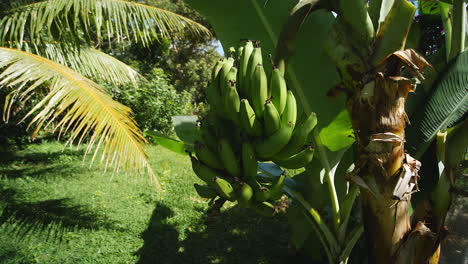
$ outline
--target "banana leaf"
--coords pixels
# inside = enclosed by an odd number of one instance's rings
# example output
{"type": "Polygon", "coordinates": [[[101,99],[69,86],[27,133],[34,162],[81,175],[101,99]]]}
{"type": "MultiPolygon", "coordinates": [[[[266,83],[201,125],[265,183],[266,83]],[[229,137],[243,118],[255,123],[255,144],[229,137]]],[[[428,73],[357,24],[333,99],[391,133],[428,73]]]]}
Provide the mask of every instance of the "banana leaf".
{"type": "Polygon", "coordinates": [[[167,149],[179,154],[183,155],[187,155],[186,149],[186,145],[184,142],[176,140],[156,131],[149,131],[145,132],[146,135],[151,137],[155,143],[167,149]]]}
{"type": "Polygon", "coordinates": [[[350,118],[348,114],[347,110],[343,110],[329,125],[325,127],[320,131],[320,135],[322,142],[329,150],[333,151],[337,151],[341,149],[349,146],[354,143],[354,135],[350,118]]]}
{"type": "Polygon", "coordinates": [[[184,142],[188,147],[187,151],[193,151],[193,146],[195,141],[199,139],[199,134],[196,123],[198,119],[198,117],[194,115],[189,116],[173,116],[172,119],[175,131],[180,140],[184,142]]]}
{"type": "Polygon", "coordinates": [[[197,124],[198,117],[193,115],[188,116],[173,116],[172,119],[175,132],[177,136],[180,140],[172,138],[159,132],[155,131],[149,131],[145,132],[146,135],[151,137],[155,143],[162,147],[174,152],[182,155],[186,155],[190,152],[194,152],[194,142],[199,139],[199,132],[197,128],[197,124]]]}
{"type": "Polygon", "coordinates": [[[419,0],[418,3],[418,13],[421,15],[428,15],[439,14],[439,1],[423,1],[419,0]]]}
{"type": "Polygon", "coordinates": [[[439,79],[436,83],[432,93],[421,108],[422,110],[416,113],[412,119],[412,123],[407,130],[407,150],[416,158],[421,157],[439,131],[447,129],[457,123],[466,113],[468,109],[468,52],[464,51],[449,64],[446,70],[440,73],[439,79]]]}

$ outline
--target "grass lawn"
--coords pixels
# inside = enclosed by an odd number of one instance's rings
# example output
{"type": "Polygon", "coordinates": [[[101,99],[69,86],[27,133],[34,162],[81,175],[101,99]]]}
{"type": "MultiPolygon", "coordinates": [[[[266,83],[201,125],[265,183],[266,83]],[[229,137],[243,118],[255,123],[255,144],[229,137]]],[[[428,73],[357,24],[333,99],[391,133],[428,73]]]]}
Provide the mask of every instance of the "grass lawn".
{"type": "Polygon", "coordinates": [[[158,197],[147,177],[123,173],[106,173],[95,167],[82,166],[83,150],[64,150],[57,142],[30,145],[27,149],[11,154],[0,153],[0,263],[159,263],[164,264],[201,263],[287,263],[288,226],[284,216],[269,218],[260,217],[246,209],[225,205],[220,216],[214,221],[206,221],[207,202],[197,197],[192,185],[199,181],[191,170],[189,159],[156,146],[149,147],[151,163],[165,190],[158,197]]]}

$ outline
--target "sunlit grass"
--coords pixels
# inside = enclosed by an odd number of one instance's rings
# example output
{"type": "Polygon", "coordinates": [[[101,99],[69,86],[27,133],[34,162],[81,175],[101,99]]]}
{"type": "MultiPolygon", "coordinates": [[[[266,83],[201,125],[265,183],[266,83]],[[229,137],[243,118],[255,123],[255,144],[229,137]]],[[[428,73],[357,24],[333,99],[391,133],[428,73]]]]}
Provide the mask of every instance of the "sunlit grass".
{"type": "Polygon", "coordinates": [[[150,161],[164,188],[164,192],[158,195],[147,177],[126,173],[104,172],[96,167],[88,168],[88,162],[83,166],[82,151],[64,150],[60,144],[52,142],[29,146],[26,150],[11,154],[2,154],[0,166],[0,241],[0,263],[201,263],[285,263],[287,255],[288,227],[284,216],[267,219],[257,216],[250,211],[227,204],[216,222],[206,222],[207,203],[196,195],[192,185],[199,181],[192,172],[188,158],[154,146],[149,148],[150,161]]]}

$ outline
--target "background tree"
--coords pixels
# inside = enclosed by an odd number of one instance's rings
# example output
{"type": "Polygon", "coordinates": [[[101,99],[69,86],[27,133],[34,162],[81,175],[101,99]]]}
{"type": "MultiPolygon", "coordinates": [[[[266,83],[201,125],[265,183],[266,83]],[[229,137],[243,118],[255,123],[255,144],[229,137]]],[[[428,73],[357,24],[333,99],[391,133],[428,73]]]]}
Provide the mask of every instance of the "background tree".
{"type": "MultiPolygon", "coordinates": [[[[150,43],[146,46],[138,45],[121,44],[103,47],[106,52],[114,54],[119,60],[123,61],[138,70],[143,75],[150,74],[154,67],[163,69],[170,81],[179,92],[186,91],[192,95],[194,105],[205,101],[203,87],[207,87],[211,71],[211,67],[219,57],[219,53],[215,50],[217,41],[214,36],[210,35],[198,36],[191,35],[177,38],[172,37],[150,43]]],[[[184,1],[153,0],[137,1],[152,6],[156,6],[175,13],[180,14],[197,22],[211,30],[211,27],[204,17],[191,8],[184,1]]]]}

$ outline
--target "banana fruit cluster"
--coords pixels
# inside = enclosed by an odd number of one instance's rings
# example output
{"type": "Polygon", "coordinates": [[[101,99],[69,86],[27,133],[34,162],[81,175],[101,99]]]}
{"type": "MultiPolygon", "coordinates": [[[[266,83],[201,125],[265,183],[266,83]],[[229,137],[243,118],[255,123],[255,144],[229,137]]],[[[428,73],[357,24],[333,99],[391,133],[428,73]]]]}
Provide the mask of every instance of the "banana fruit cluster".
{"type": "Polygon", "coordinates": [[[275,201],[281,197],[285,178],[284,173],[272,182],[266,182],[257,176],[258,161],[272,161],[283,168],[296,169],[306,166],[313,158],[314,148],[308,141],[317,122],[315,113],[305,114],[297,122],[297,108],[295,96],[287,87],[283,74],[279,69],[274,68],[268,77],[262,62],[262,53],[258,42],[248,41],[237,50],[231,48],[230,57],[217,62],[213,69],[211,83],[206,89],[206,97],[210,107],[206,114],[199,119],[200,140],[194,143],[195,156],[191,155],[192,167],[197,176],[204,181],[206,185],[195,184],[196,191],[201,197],[214,199],[218,196],[237,203],[241,206],[251,208],[260,214],[270,216],[275,213],[275,201]]]}

